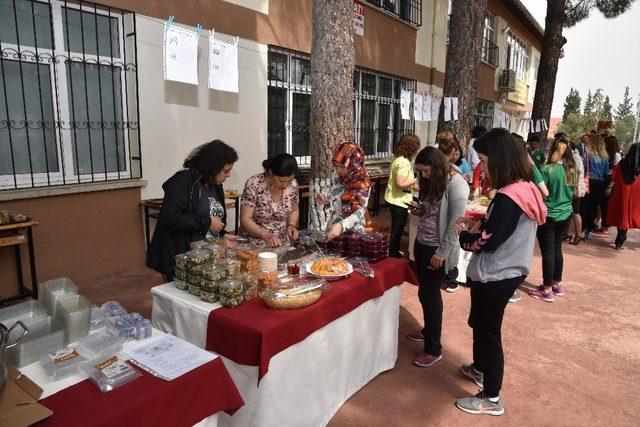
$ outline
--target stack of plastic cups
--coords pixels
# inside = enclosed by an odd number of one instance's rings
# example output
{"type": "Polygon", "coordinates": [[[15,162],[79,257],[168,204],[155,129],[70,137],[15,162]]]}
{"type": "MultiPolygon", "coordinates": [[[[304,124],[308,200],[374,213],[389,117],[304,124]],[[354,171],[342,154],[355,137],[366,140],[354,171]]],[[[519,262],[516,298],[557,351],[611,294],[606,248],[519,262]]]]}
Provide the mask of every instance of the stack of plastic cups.
{"type": "Polygon", "coordinates": [[[85,297],[81,295],[77,295],[74,297],[65,299],[59,302],[57,308],[57,320],[62,325],[66,332],[67,338],[67,343],[75,341],[89,334],[92,306],[89,300],[85,297]]]}
{"type": "Polygon", "coordinates": [[[75,296],[79,293],[77,287],[70,278],[63,277],[40,283],[39,286],[39,299],[54,319],[57,319],[57,308],[59,302],[75,296]]]}

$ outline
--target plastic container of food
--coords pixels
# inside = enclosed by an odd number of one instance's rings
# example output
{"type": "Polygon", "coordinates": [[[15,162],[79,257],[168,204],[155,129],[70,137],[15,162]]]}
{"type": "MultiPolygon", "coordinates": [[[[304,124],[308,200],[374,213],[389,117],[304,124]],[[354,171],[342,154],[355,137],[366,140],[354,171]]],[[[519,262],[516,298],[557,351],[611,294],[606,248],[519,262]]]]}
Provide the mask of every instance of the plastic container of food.
{"type": "Polygon", "coordinates": [[[240,260],[236,259],[228,259],[222,264],[225,266],[226,270],[228,276],[234,276],[241,273],[242,266],[242,262],[240,260]]]}
{"type": "Polygon", "coordinates": [[[381,233],[367,233],[362,236],[363,248],[366,250],[378,250],[384,247],[388,247],[389,243],[389,239],[388,235],[381,233]]]}
{"type": "Polygon", "coordinates": [[[20,369],[25,366],[38,361],[45,354],[65,348],[65,332],[55,321],[51,316],[47,316],[39,324],[37,329],[30,329],[29,333],[15,346],[7,350],[7,360],[20,369]]]}
{"type": "Polygon", "coordinates": [[[107,317],[104,311],[101,308],[93,306],[91,310],[90,331],[93,331],[105,327],[105,321],[107,317]]]}
{"type": "Polygon", "coordinates": [[[201,297],[200,296],[201,289],[199,285],[194,285],[190,283],[189,282],[188,288],[188,292],[192,295],[197,297],[201,297]]]}
{"type": "Polygon", "coordinates": [[[323,292],[330,288],[325,279],[312,279],[303,277],[284,282],[282,281],[277,282],[272,289],[259,293],[269,307],[275,309],[291,309],[302,308],[316,303],[321,297],[323,292]]]}
{"type": "Polygon", "coordinates": [[[216,292],[210,292],[202,290],[201,289],[200,295],[200,299],[205,302],[211,303],[215,303],[219,301],[220,297],[218,293],[216,292]]]}
{"type": "Polygon", "coordinates": [[[175,270],[175,275],[174,279],[185,281],[187,280],[187,274],[188,274],[186,270],[178,269],[175,270]]]}
{"type": "Polygon", "coordinates": [[[201,282],[203,277],[199,276],[191,275],[193,274],[188,273],[186,282],[190,285],[196,286],[200,286],[201,282]]]}
{"type": "Polygon", "coordinates": [[[116,317],[123,316],[127,314],[127,310],[122,307],[118,302],[114,301],[109,301],[102,304],[101,308],[107,317],[116,317]]]}
{"type": "Polygon", "coordinates": [[[242,304],[244,301],[244,295],[240,295],[235,297],[229,297],[221,295],[220,298],[220,304],[225,307],[230,308],[235,308],[242,304]]]}
{"type": "Polygon", "coordinates": [[[92,334],[85,337],[76,342],[75,344],[80,351],[90,357],[98,357],[102,355],[110,355],[115,354],[122,350],[125,339],[121,337],[113,335],[105,331],[92,334]]]}
{"type": "Polygon", "coordinates": [[[76,341],[88,335],[90,326],[92,306],[89,300],[85,297],[81,295],[76,295],[75,297],[62,300],[58,303],[57,316],[56,320],[62,325],[65,330],[67,343],[76,341]]]}
{"type": "Polygon", "coordinates": [[[188,251],[186,254],[188,259],[188,266],[195,266],[205,264],[211,261],[211,252],[207,250],[203,249],[196,249],[188,251]]]}
{"type": "Polygon", "coordinates": [[[150,337],[152,333],[152,324],[150,320],[145,318],[138,313],[129,313],[125,318],[127,321],[136,327],[136,334],[134,338],[138,340],[144,339],[150,337]]]}
{"type": "Polygon", "coordinates": [[[206,266],[203,270],[203,279],[210,281],[219,281],[224,280],[227,276],[227,269],[225,265],[219,264],[211,264],[206,266]]]}
{"type": "Polygon", "coordinates": [[[175,256],[175,264],[176,270],[187,270],[188,266],[188,258],[187,254],[179,254],[175,256]]]}
{"type": "Polygon", "coordinates": [[[211,256],[214,261],[219,261],[224,260],[227,255],[227,250],[224,244],[214,243],[209,243],[203,248],[210,252],[211,256]]]}
{"type": "Polygon", "coordinates": [[[271,287],[271,286],[278,278],[277,274],[276,272],[260,270],[258,273],[258,287],[259,291],[265,290],[271,287]]]}
{"type": "Polygon", "coordinates": [[[88,375],[90,380],[101,392],[106,393],[132,381],[141,376],[141,374],[127,362],[115,356],[111,356],[99,357],[85,363],[82,369],[88,375]]]}
{"type": "Polygon", "coordinates": [[[189,246],[190,250],[196,250],[203,249],[207,248],[205,247],[210,243],[205,240],[200,240],[202,241],[197,241],[191,242],[189,246]]]}
{"type": "Polygon", "coordinates": [[[189,285],[187,282],[177,279],[173,281],[173,283],[176,288],[180,290],[187,291],[189,290],[189,285]]]}
{"type": "Polygon", "coordinates": [[[204,276],[204,271],[213,265],[212,263],[207,263],[205,264],[198,265],[196,266],[192,266],[188,271],[187,275],[202,277],[204,276]]]}
{"type": "Polygon", "coordinates": [[[50,352],[42,356],[40,360],[40,363],[44,371],[51,380],[59,380],[75,374],[79,373],[82,366],[90,359],[75,346],[71,346],[60,350],[50,352]]]}
{"type": "Polygon", "coordinates": [[[63,277],[40,283],[38,286],[39,298],[42,304],[55,319],[57,312],[57,306],[58,302],[78,294],[77,286],[69,278],[63,277]]]}
{"type": "Polygon", "coordinates": [[[258,248],[254,245],[244,243],[246,244],[240,244],[236,249],[236,254],[239,259],[244,262],[249,260],[258,261],[259,252],[260,252],[258,248]]]}
{"type": "Polygon", "coordinates": [[[242,296],[244,288],[244,283],[240,280],[236,278],[229,278],[224,281],[219,283],[219,292],[221,297],[225,297],[232,298],[242,296]]]}

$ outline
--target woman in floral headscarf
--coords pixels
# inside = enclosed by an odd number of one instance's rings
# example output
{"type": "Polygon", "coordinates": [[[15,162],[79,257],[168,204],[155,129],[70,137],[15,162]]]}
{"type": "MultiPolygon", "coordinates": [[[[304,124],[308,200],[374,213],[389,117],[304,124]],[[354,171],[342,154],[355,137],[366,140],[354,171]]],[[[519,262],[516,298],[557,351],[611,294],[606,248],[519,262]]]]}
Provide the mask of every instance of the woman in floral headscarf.
{"type": "Polygon", "coordinates": [[[365,154],[359,146],[352,142],[344,141],[333,148],[333,164],[339,179],[331,189],[328,199],[320,195],[316,198],[320,202],[328,205],[330,203],[333,208],[333,216],[330,221],[331,225],[327,234],[328,240],[332,240],[346,231],[363,231],[365,224],[365,217],[371,185],[368,174],[364,166],[365,154]]]}

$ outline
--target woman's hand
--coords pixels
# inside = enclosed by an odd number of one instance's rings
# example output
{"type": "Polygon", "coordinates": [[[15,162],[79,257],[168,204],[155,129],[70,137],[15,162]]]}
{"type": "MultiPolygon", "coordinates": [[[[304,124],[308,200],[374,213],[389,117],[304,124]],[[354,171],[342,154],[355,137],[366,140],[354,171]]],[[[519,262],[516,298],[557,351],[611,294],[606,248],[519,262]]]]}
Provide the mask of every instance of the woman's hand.
{"type": "Polygon", "coordinates": [[[278,237],[271,233],[265,231],[265,232],[261,237],[267,244],[269,247],[273,248],[280,247],[282,246],[282,242],[278,237]]]}
{"type": "Polygon", "coordinates": [[[477,187],[473,189],[472,195],[472,199],[477,199],[480,195],[480,189],[481,188],[477,187]]]}
{"type": "Polygon", "coordinates": [[[422,209],[419,203],[415,202],[416,201],[412,201],[408,204],[409,210],[413,215],[417,216],[421,216],[423,213],[422,209]]]}
{"type": "Polygon", "coordinates": [[[232,233],[228,233],[224,235],[224,242],[226,247],[232,248],[236,248],[238,245],[238,236],[232,233]]]}
{"type": "Polygon", "coordinates": [[[463,231],[467,231],[471,233],[477,233],[482,225],[482,221],[478,221],[465,217],[461,217],[456,219],[453,224],[455,228],[459,233],[463,231]]]}
{"type": "Polygon", "coordinates": [[[442,268],[444,264],[444,258],[436,254],[435,254],[431,257],[430,264],[430,268],[436,270],[442,268]]]}
{"type": "Polygon", "coordinates": [[[316,203],[320,204],[324,206],[329,206],[330,204],[330,200],[325,196],[321,194],[317,194],[316,193],[315,198],[316,203]]]}
{"type": "Polygon", "coordinates": [[[220,218],[213,216],[211,216],[211,224],[209,228],[210,231],[214,233],[218,233],[224,229],[225,225],[225,224],[220,218]]]}
{"type": "Polygon", "coordinates": [[[330,241],[336,238],[342,234],[343,228],[342,230],[342,225],[339,223],[337,223],[332,226],[327,234],[327,241],[330,241]]]}
{"type": "Polygon", "coordinates": [[[288,225],[287,226],[287,233],[291,241],[297,241],[299,236],[299,232],[297,228],[294,226],[290,224],[288,225]]]}

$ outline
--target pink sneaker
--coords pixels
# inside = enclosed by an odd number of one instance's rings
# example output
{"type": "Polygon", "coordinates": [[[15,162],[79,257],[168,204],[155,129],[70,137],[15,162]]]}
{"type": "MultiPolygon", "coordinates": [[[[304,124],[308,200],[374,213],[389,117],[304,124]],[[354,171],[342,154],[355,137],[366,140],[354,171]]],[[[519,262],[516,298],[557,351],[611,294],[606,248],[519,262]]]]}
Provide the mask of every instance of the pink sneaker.
{"type": "Polygon", "coordinates": [[[552,290],[555,295],[555,296],[562,297],[565,295],[565,291],[563,286],[561,285],[557,286],[553,286],[552,289],[552,290]]]}
{"type": "Polygon", "coordinates": [[[407,334],[406,337],[408,339],[415,342],[424,342],[424,338],[423,334],[419,331],[414,331],[414,332],[407,334]]]}
{"type": "Polygon", "coordinates": [[[423,352],[414,360],[414,364],[421,367],[427,367],[431,366],[437,362],[442,359],[442,355],[437,356],[433,356],[428,354],[424,352],[423,352]]]}
{"type": "Polygon", "coordinates": [[[529,295],[534,298],[541,299],[546,302],[550,302],[550,303],[554,302],[555,296],[553,292],[554,291],[548,292],[548,293],[543,290],[531,290],[530,292],[529,290],[529,295]]]}

